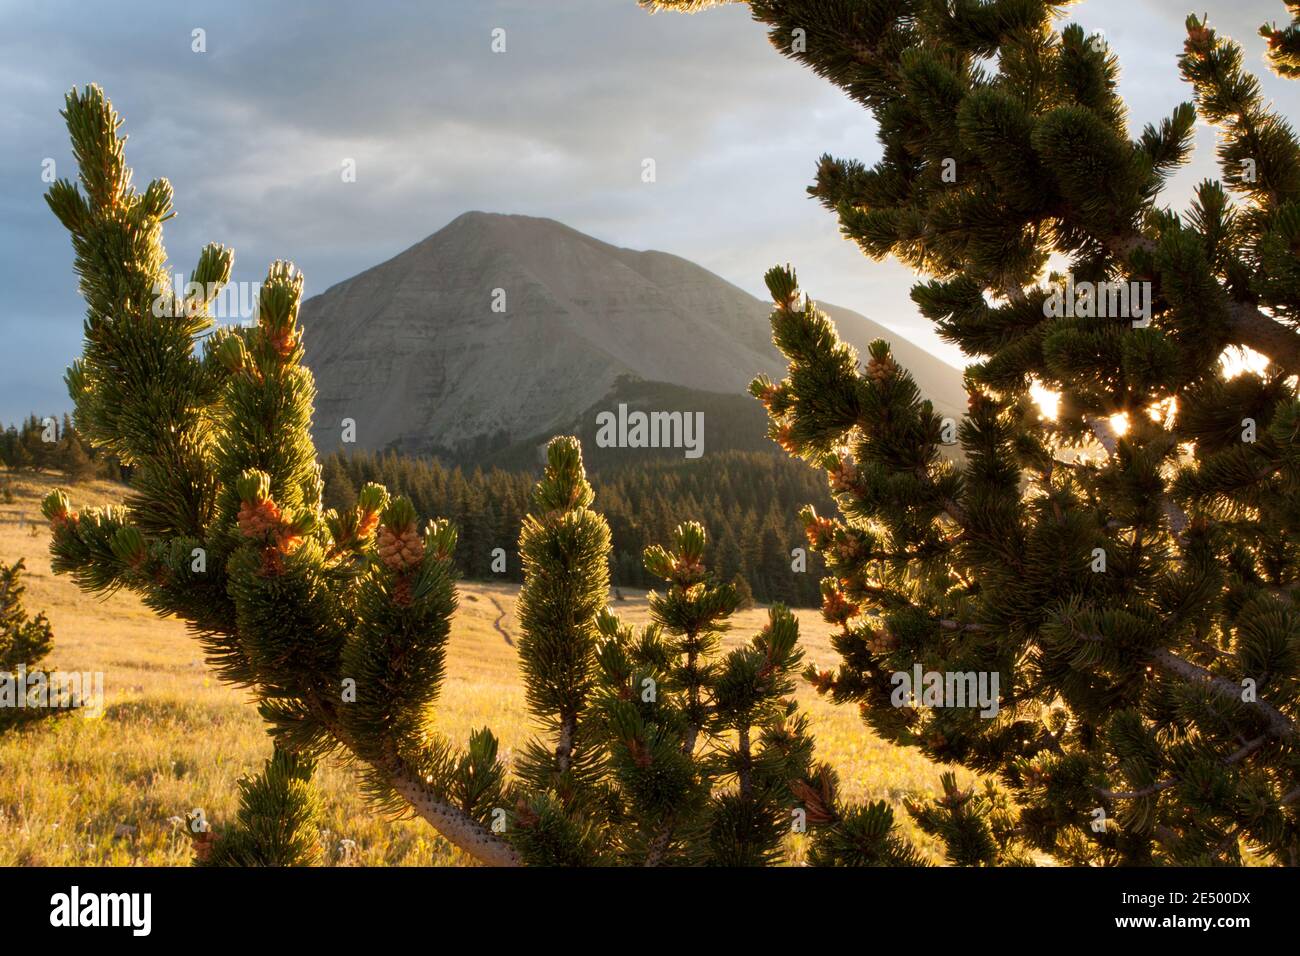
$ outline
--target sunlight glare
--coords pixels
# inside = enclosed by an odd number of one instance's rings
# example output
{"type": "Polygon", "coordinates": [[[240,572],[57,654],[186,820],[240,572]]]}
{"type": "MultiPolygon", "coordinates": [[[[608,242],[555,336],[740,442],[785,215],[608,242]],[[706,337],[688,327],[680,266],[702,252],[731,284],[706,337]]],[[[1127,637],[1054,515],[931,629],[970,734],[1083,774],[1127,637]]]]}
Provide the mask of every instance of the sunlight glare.
{"type": "Polygon", "coordinates": [[[1251,372],[1257,374],[1263,374],[1269,363],[1268,357],[1246,346],[1229,346],[1221,353],[1220,362],[1224,378],[1230,380],[1245,372],[1251,372]]]}
{"type": "Polygon", "coordinates": [[[1055,421],[1059,413],[1060,393],[1047,388],[1035,380],[1030,387],[1030,394],[1039,407],[1041,415],[1048,420],[1055,421]]]}

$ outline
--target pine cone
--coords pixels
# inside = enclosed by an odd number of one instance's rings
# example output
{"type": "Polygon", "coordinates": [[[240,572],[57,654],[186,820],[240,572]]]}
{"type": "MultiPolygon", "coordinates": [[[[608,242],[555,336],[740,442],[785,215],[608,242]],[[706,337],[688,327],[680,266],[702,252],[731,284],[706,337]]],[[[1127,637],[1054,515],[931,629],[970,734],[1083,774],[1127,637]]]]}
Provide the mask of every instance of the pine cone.
{"type": "Polygon", "coordinates": [[[268,334],[268,341],[275,353],[283,360],[288,358],[297,344],[297,336],[292,326],[288,325],[268,334]]]}
{"type": "Polygon", "coordinates": [[[1185,54],[1200,59],[1208,55],[1213,49],[1215,41],[1215,31],[1203,25],[1188,28],[1188,37],[1185,43],[1185,54]]]}
{"type": "Polygon", "coordinates": [[[359,516],[356,532],[357,538],[365,538],[375,531],[379,524],[379,516],[377,512],[362,511],[359,516]]]}
{"type": "Polygon", "coordinates": [[[872,358],[868,361],[867,372],[868,377],[878,384],[882,384],[894,377],[897,372],[898,368],[891,355],[887,354],[881,359],[872,358]]]}
{"type": "Polygon", "coordinates": [[[261,564],[260,573],[264,576],[277,576],[283,573],[284,569],[281,552],[275,546],[267,546],[261,550],[261,564]]]}
{"type": "Polygon", "coordinates": [[[823,598],[823,618],[829,623],[842,625],[850,618],[856,615],[859,610],[858,605],[850,602],[838,591],[832,591],[823,598]]]}
{"type": "Polygon", "coordinates": [[[837,493],[849,492],[853,490],[857,474],[856,468],[851,460],[846,457],[840,457],[838,464],[830,474],[830,484],[833,491],[837,493]]]}
{"type": "Polygon", "coordinates": [[[703,563],[699,560],[692,560],[681,558],[673,558],[673,580],[682,587],[689,587],[705,578],[705,569],[703,563]]]}
{"type": "Polygon", "coordinates": [[[834,551],[836,559],[843,565],[849,565],[857,560],[861,551],[861,543],[857,537],[847,536],[835,545],[834,551]]]}
{"type": "Polygon", "coordinates": [[[652,758],[650,752],[639,739],[633,737],[626,742],[629,753],[636,765],[640,768],[646,768],[650,766],[652,762],[652,758]]]}
{"type": "Polygon", "coordinates": [[[871,635],[866,641],[869,650],[876,654],[885,654],[897,649],[899,642],[897,636],[885,626],[880,629],[871,631],[871,635]]]}
{"type": "Polygon", "coordinates": [[[515,809],[516,822],[519,827],[526,829],[535,826],[539,821],[539,816],[533,812],[524,798],[521,797],[517,800],[515,809]]]}
{"type": "Polygon", "coordinates": [[[790,782],[790,790],[793,797],[804,805],[807,822],[815,824],[823,824],[832,822],[836,819],[834,813],[828,806],[827,796],[807,782],[802,780],[795,780],[790,782]]]}
{"type": "Polygon", "coordinates": [[[823,669],[808,677],[808,681],[818,693],[824,694],[833,688],[835,675],[833,671],[828,669],[823,669]]]}
{"type": "Polygon", "coordinates": [[[302,542],[301,536],[288,524],[278,527],[274,533],[275,542],[277,547],[282,553],[291,554],[302,542]]]}
{"type": "Polygon", "coordinates": [[[377,550],[380,558],[386,567],[397,572],[403,572],[418,565],[424,557],[424,544],[413,524],[397,532],[387,526],[380,527],[377,539],[377,550]]]}
{"type": "Polygon", "coordinates": [[[822,551],[829,547],[834,538],[835,526],[833,520],[823,517],[816,517],[806,525],[805,531],[810,547],[817,551],[822,551]]]}
{"type": "Polygon", "coordinates": [[[194,853],[195,860],[200,863],[205,862],[210,858],[216,842],[216,833],[210,829],[199,833],[191,833],[192,848],[194,853]]]}
{"type": "Polygon", "coordinates": [[[251,538],[263,538],[280,528],[282,520],[281,512],[272,500],[268,499],[254,502],[246,501],[241,503],[237,519],[240,532],[245,536],[251,538]]]}

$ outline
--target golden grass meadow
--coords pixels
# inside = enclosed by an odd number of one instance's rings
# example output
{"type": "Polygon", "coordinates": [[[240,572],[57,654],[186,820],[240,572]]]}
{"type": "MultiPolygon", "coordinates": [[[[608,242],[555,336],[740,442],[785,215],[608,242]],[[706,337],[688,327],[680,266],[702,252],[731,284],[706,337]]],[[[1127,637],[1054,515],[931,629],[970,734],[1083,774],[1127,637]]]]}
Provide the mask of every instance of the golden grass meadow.
{"type": "MultiPolygon", "coordinates": [[[[191,847],[181,822],[187,812],[199,807],[217,829],[236,812],[238,778],[259,768],[272,747],[248,694],[215,681],[181,621],[159,619],[134,596],[121,592],[103,599],[80,592],[70,579],[52,574],[47,548],[50,533],[38,510],[42,496],[63,482],[58,475],[10,474],[0,470],[0,487],[8,485],[10,501],[0,500],[0,560],[26,559],[27,612],[45,611],[55,631],[55,647],[45,664],[51,670],[104,672],[104,710],[98,719],[71,713],[27,723],[0,737],[0,866],[179,866],[191,863],[191,847]]],[[[475,727],[489,726],[498,736],[504,760],[532,734],[514,648],[516,586],[463,581],[449,646],[446,682],[431,719],[452,741],[464,741],[475,727]]],[[[875,738],[852,707],[834,707],[801,682],[797,697],[809,713],[820,756],[840,772],[846,798],[890,800],[906,834],[937,862],[938,844],[918,831],[900,805],[905,795],[938,793],[940,766],[875,738]]],[[[326,830],[320,834],[333,865],[469,865],[472,861],[420,820],[387,818],[368,807],[348,767],[332,759],[323,761],[316,775],[326,806],[326,830]]],[[[830,667],[837,659],[818,611],[800,609],[801,642],[808,660],[830,667]]],[[[70,489],[78,507],[122,501],[126,487],[97,480],[70,489]]],[[[645,592],[626,592],[611,607],[626,620],[642,623],[649,619],[645,592]]],[[[737,614],[727,642],[744,641],[761,627],[767,611],[758,607],[737,614]]],[[[791,834],[793,861],[802,859],[801,837],[791,834]]],[[[959,781],[969,782],[971,774],[958,770],[959,781]]]]}

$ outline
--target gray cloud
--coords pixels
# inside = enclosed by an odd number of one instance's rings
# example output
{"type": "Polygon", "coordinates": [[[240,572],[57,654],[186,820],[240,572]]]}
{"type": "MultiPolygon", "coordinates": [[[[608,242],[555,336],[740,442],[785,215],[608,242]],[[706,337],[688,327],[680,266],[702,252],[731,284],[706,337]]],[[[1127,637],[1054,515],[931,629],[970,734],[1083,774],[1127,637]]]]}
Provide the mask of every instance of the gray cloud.
{"type": "MultiPolygon", "coordinates": [[[[477,2],[114,4],[45,3],[3,13],[0,51],[0,287],[7,291],[0,327],[8,347],[0,355],[0,422],[28,412],[66,409],[61,372],[79,350],[82,309],[75,291],[68,240],[41,201],[40,161],[52,156],[65,176],[72,164],[57,111],[69,86],[98,81],[125,116],[138,183],[163,174],[173,181],[180,213],[166,234],[175,269],[187,272],[202,243],[219,240],[236,248],[236,278],[255,282],[273,257],[294,258],[315,292],[401,251],[469,208],[550,216],[611,242],[683,254],[757,294],[767,266],[790,260],[812,294],[871,315],[924,345],[943,350],[907,298],[912,275],[895,264],[872,264],[839,237],[835,220],[803,194],[821,152],[873,160],[878,154],[869,117],[822,80],[777,56],[742,7],[723,8],[693,17],[644,14],[632,0],[481,0],[477,2]],[[506,29],[507,53],[490,52],[490,30],[506,29]],[[345,157],[357,161],[357,182],[344,184],[339,174],[345,157]],[[640,182],[641,160],[656,159],[658,182],[640,182]],[[190,52],[192,29],[205,29],[208,53],[190,52]]],[[[1089,29],[1103,28],[1121,60],[1134,129],[1163,116],[1186,95],[1173,63],[1182,43],[1182,14],[1174,0],[1091,0],[1068,11],[1089,29]]],[[[1251,0],[1215,17],[1216,25],[1241,39],[1259,66],[1258,22],[1283,15],[1280,2],[1251,0]]],[[[1202,130],[1198,160],[1175,182],[1170,201],[1181,202],[1192,183],[1213,173],[1211,131],[1202,130]]],[[[1295,93],[1269,77],[1264,86],[1286,112],[1294,112],[1295,93]]]]}

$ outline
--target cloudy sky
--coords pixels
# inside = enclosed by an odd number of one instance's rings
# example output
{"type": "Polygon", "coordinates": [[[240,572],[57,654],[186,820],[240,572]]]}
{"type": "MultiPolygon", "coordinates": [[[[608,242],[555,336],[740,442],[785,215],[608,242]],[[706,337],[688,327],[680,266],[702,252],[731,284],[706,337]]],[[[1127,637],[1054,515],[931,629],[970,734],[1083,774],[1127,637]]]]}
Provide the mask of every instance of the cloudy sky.
{"type": "MultiPolygon", "coordinates": [[[[766,267],[789,260],[811,295],[869,315],[955,362],[958,356],[934,337],[908,300],[911,273],[896,264],[872,264],[839,236],[836,221],[803,193],[821,152],[875,161],[878,151],[870,117],[825,82],[776,54],[743,6],[726,7],[693,16],[645,14],[632,0],[372,0],[368,2],[73,3],[0,0],[0,384],[0,421],[68,408],[61,372],[79,351],[83,310],[76,292],[69,241],[43,203],[42,163],[53,158],[59,177],[75,174],[58,110],[68,87],[97,81],[124,116],[138,186],[159,175],[171,178],[179,214],[165,234],[174,270],[188,273],[202,244],[215,240],[236,248],[236,280],[258,281],[272,258],[291,258],[305,271],[309,295],[396,254],[469,209],[548,216],[617,245],[665,250],[697,262],[758,295],[766,267]],[[642,183],[642,160],[655,159],[657,180],[642,183]],[[505,30],[505,53],[491,50],[495,29],[505,30]],[[355,160],[356,182],[342,181],[346,159],[355,160]],[[194,30],[203,29],[206,52],[192,51],[194,30]]],[[[1085,0],[1069,13],[1090,31],[1103,31],[1123,64],[1122,88],[1135,132],[1189,96],[1175,72],[1188,0],[1085,0]]],[[[1251,64],[1262,70],[1260,22],[1283,17],[1281,0],[1196,0],[1197,11],[1209,6],[1213,25],[1245,42],[1251,64]]],[[[1213,173],[1213,131],[1201,129],[1196,163],[1176,180],[1169,201],[1180,205],[1192,183],[1213,173]]],[[[1300,87],[1266,76],[1265,91],[1285,113],[1298,115],[1300,87]]]]}

